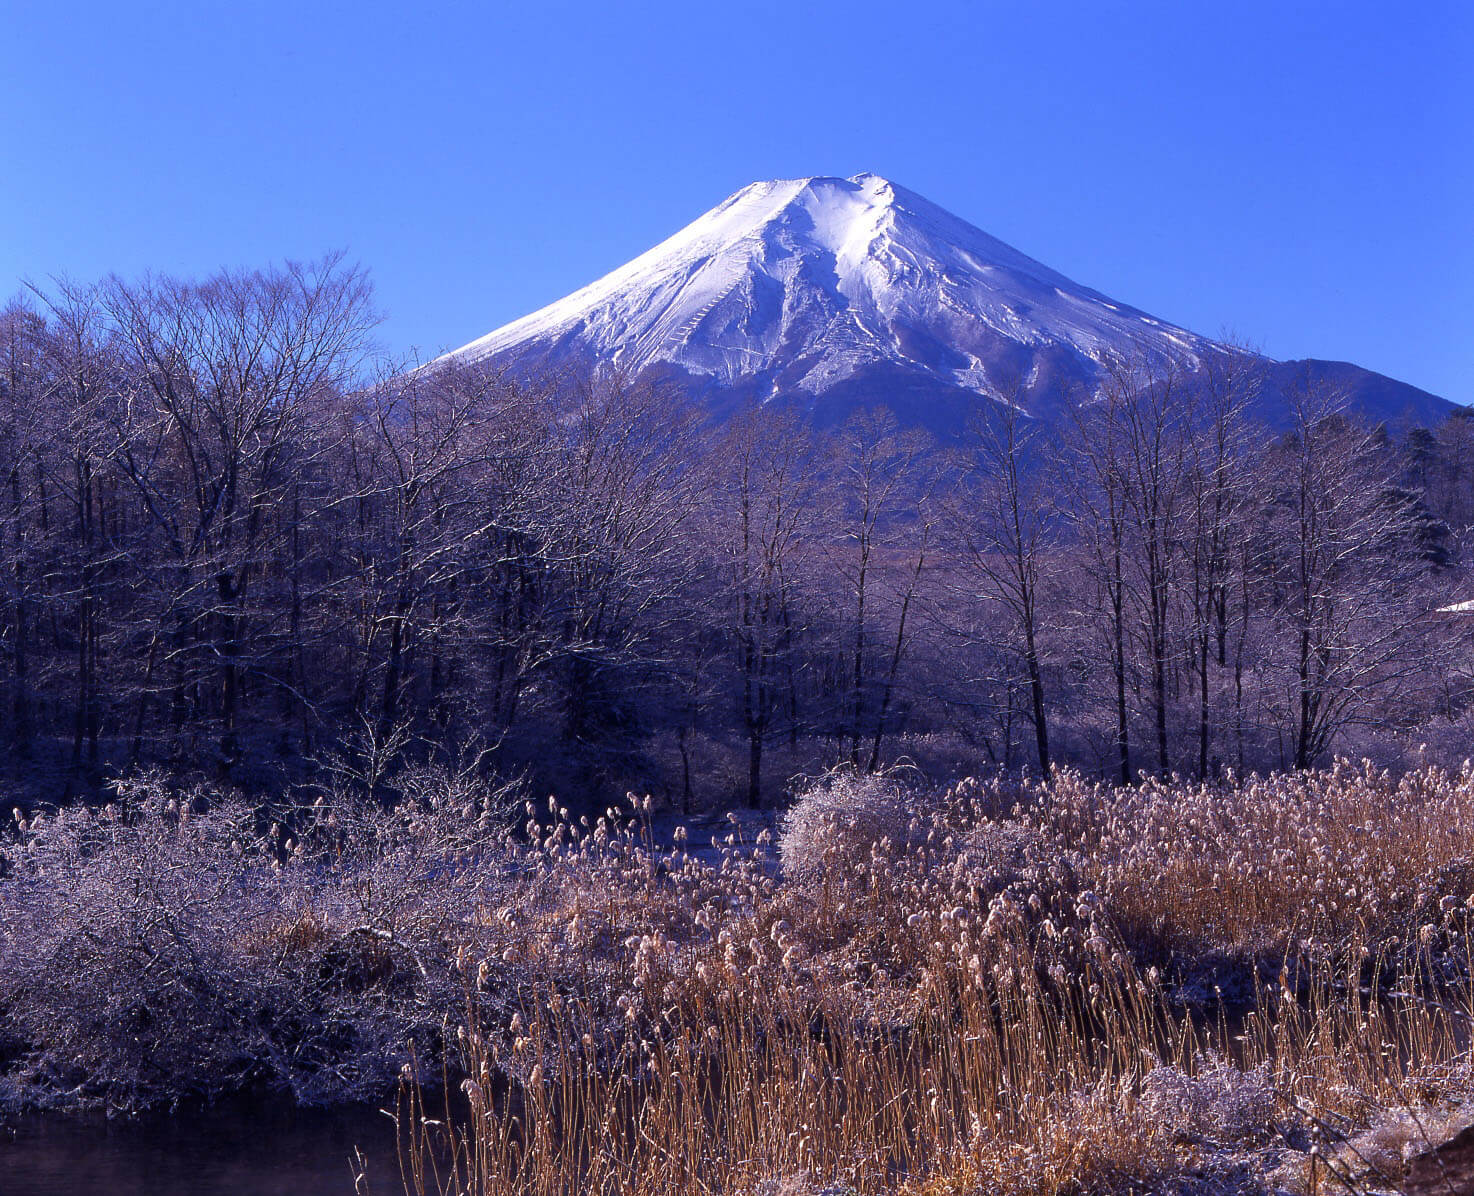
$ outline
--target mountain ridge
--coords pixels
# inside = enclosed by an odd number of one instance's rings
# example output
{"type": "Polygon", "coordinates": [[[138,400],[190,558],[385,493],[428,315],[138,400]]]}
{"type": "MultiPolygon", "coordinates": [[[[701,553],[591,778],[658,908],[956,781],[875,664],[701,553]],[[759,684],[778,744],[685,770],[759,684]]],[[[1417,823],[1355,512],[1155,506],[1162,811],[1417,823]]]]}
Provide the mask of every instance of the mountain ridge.
{"type": "MultiPolygon", "coordinates": [[[[588,285],[449,353],[445,359],[489,363],[524,375],[571,369],[673,379],[707,400],[721,393],[760,403],[780,398],[819,410],[843,391],[853,404],[885,401],[898,385],[915,395],[906,421],[954,428],[970,396],[1009,403],[1041,417],[1073,397],[1096,392],[1113,365],[1128,360],[1149,370],[1198,369],[1209,355],[1246,352],[1191,332],[1084,286],[879,174],[765,180],[750,184],[649,250],[588,285]],[[927,411],[926,391],[934,392],[936,411],[927,411]]],[[[1360,371],[1379,381],[1354,387],[1377,418],[1404,407],[1427,419],[1444,401],[1393,379],[1360,371]]]]}

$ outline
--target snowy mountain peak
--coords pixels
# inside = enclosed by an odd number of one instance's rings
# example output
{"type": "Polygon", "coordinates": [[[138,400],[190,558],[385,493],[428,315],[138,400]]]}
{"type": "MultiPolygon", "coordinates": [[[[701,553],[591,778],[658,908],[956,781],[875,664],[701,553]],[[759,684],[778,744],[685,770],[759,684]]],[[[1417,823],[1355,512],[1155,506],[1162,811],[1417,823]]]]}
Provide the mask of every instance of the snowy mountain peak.
{"type": "MultiPolygon", "coordinates": [[[[827,419],[839,419],[858,405],[885,404],[908,422],[955,431],[986,397],[1044,416],[1099,387],[1111,363],[1129,358],[1145,368],[1194,367],[1207,355],[1231,350],[1086,288],[883,176],[863,173],[847,178],[823,176],[755,182],[741,189],[665,241],[582,289],[459,349],[449,358],[491,362],[515,375],[613,370],[630,377],[652,374],[677,383],[715,409],[785,399],[827,419]]],[[[1393,381],[1337,363],[1275,363],[1266,395],[1308,370],[1331,371],[1370,414],[1442,410],[1442,401],[1393,381]]]]}
{"type": "Polygon", "coordinates": [[[1191,368],[1223,347],[1085,288],[916,194],[874,173],[846,178],[822,176],[761,181],[743,188],[660,244],[584,288],[455,351],[449,358],[493,362],[515,373],[613,369],[634,377],[651,370],[683,382],[696,393],[724,393],[742,402],[787,399],[838,416],[858,403],[884,402],[913,422],[956,427],[983,395],[1039,414],[1097,388],[1111,362],[1129,358],[1151,368],[1173,364],[1191,368]]]}

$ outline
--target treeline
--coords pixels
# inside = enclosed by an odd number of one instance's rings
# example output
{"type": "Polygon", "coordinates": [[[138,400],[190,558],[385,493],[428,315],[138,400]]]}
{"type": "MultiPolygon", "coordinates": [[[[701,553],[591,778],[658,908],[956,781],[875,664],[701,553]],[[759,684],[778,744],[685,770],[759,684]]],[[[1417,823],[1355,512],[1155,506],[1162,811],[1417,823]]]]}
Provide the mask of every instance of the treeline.
{"type": "Polygon", "coordinates": [[[1194,375],[1146,376],[1127,363],[1063,425],[1041,426],[1001,403],[961,443],[941,447],[873,412],[827,432],[771,408],[716,425],[674,394],[621,383],[527,385],[469,366],[388,369],[371,357],[372,292],[359,270],[334,260],[207,279],[52,285],[0,314],[0,729],[11,773],[44,799],[92,794],[109,776],[152,763],[264,789],[316,761],[377,773],[430,750],[460,750],[571,798],[639,787],[683,803],[769,800],[793,774],[843,760],[871,769],[904,756],[938,772],[1072,762],[1111,776],[1308,765],[1339,749],[1400,742],[1436,726],[1457,746],[1470,693],[1458,614],[1460,541],[1474,516],[1474,428],[1466,418],[1393,436],[1340,415],[1333,395],[1302,391],[1273,436],[1254,421],[1257,380],[1251,356],[1209,363],[1194,375]]]}

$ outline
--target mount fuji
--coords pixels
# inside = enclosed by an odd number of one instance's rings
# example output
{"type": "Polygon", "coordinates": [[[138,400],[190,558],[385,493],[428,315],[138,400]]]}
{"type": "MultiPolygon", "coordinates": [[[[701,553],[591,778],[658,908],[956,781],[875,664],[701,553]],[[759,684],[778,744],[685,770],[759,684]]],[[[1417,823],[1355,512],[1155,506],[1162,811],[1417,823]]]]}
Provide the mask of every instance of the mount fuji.
{"type": "MultiPolygon", "coordinates": [[[[1212,354],[1245,352],[1179,328],[1077,283],[917,195],[875,174],[756,182],[744,188],[660,244],[596,282],[446,355],[451,360],[488,363],[512,376],[607,372],[680,384],[717,414],[753,403],[795,404],[826,423],[860,406],[884,404],[906,423],[954,432],[977,407],[1004,401],[1043,419],[1095,392],[1113,364],[1130,360],[1137,368],[1195,370],[1212,354]]],[[[1344,362],[1264,360],[1263,416],[1277,424],[1276,398],[1298,379],[1310,378],[1337,387],[1351,408],[1373,419],[1429,422],[1451,408],[1431,394],[1344,362]]]]}

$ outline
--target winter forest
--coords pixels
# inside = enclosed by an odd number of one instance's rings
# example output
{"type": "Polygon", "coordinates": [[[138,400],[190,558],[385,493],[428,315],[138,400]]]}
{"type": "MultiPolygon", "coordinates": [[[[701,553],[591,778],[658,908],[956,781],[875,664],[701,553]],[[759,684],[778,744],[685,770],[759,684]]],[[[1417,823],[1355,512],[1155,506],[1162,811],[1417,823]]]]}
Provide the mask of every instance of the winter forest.
{"type": "Polygon", "coordinates": [[[1324,764],[1336,753],[1397,765],[1462,759],[1471,727],[1463,551],[1474,516],[1474,423],[1458,410],[1441,427],[1366,426],[1322,387],[1304,385],[1272,428],[1263,423],[1254,355],[1225,355],[1195,372],[1147,372],[1121,359],[1100,394],[1046,424],[1003,404],[944,443],[872,409],[824,427],[777,403],[720,422],[659,386],[613,379],[520,379],[457,363],[407,368],[374,355],[374,296],[364,273],[337,258],[257,272],[51,286],[20,297],[0,316],[0,727],[10,788],[22,803],[95,799],[111,778],[150,767],[256,794],[296,784],[329,759],[377,770],[452,758],[592,810],[632,789],[678,812],[776,804],[803,778],[844,763],[869,771],[905,761],[930,778],[1068,766],[1127,785],[1143,774],[1203,779],[1324,764]]]}

